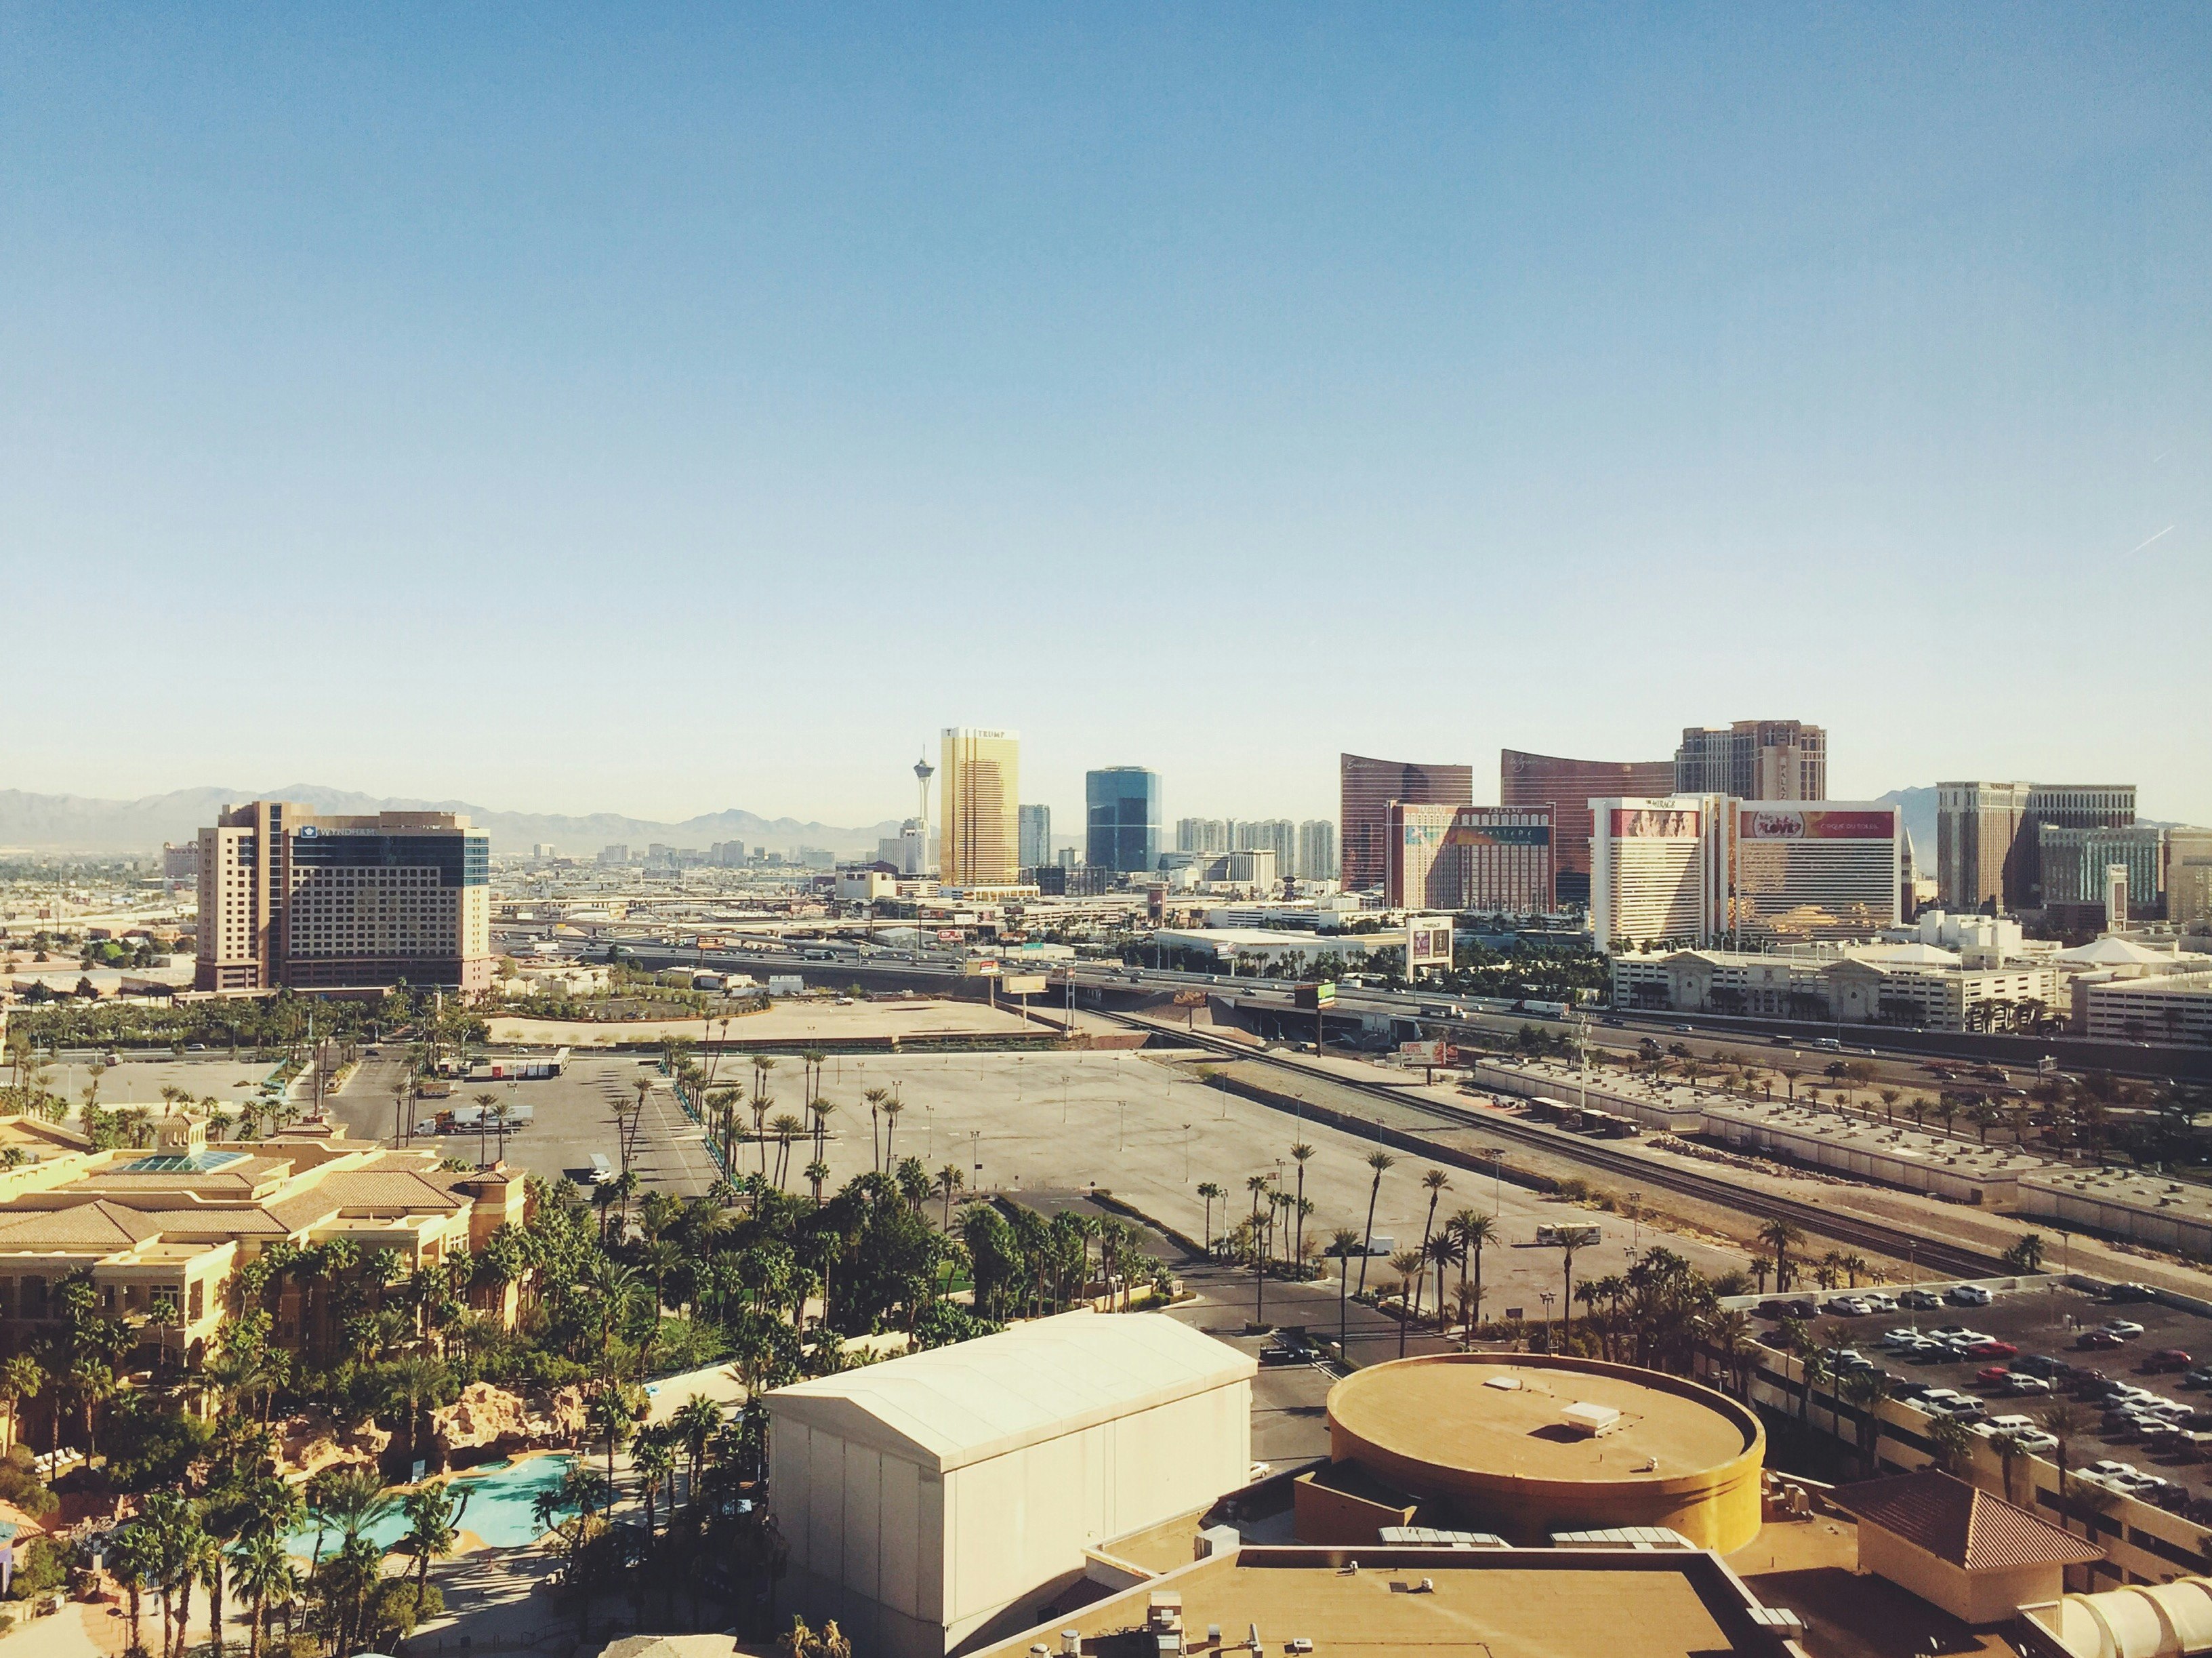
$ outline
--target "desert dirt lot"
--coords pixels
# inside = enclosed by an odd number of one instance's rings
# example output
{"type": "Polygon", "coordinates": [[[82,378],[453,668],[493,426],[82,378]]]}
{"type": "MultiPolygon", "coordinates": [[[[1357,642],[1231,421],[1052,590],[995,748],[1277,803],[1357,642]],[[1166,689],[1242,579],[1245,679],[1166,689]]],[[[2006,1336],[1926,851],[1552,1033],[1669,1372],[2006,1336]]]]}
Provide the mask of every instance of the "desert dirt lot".
{"type": "MultiPolygon", "coordinates": [[[[911,1000],[857,1001],[842,1006],[830,1000],[798,999],[775,1002],[763,1012],[732,1017],[726,1034],[733,1042],[786,1044],[797,1050],[817,1042],[970,1035],[978,1037],[1038,1035],[1044,1027],[1003,1008],[995,1010],[982,1003],[917,998],[911,1000]]],[[[495,1017],[489,1021],[492,1043],[574,1048],[657,1042],[671,1038],[723,1037],[721,1019],[598,1023],[495,1017]]]]}
{"type": "MultiPolygon", "coordinates": [[[[1315,1149],[1305,1171],[1304,1194],[1315,1205],[1306,1235],[1324,1243],[1335,1226],[1364,1228],[1373,1175],[1365,1161],[1374,1144],[1206,1085],[1183,1065],[1146,1054],[1067,1051],[1025,1055],[988,1053],[884,1057],[830,1062],[823,1091],[834,1104],[826,1157],[834,1186],[877,1164],[887,1139],[890,1159],[919,1156],[930,1173],[953,1165],[969,1188],[1023,1192],[1102,1187],[1146,1215],[1197,1239],[1210,1222],[1198,1185],[1212,1180],[1231,1194],[1212,1206],[1212,1231],[1250,1210],[1248,1176],[1279,1173],[1284,1191],[1298,1188],[1291,1147],[1302,1140],[1315,1149]],[[895,1129],[871,1119],[863,1091],[896,1084],[902,1106],[895,1129]]],[[[1539,1291],[1560,1288],[1559,1253],[1532,1244],[1538,1224],[1570,1219],[1599,1227],[1602,1240],[1577,1256],[1577,1279],[1620,1271],[1633,1249],[1663,1241],[1711,1272],[1741,1267],[1741,1255],[1455,1170],[1437,1208],[1440,1218],[1466,1206],[1498,1216],[1505,1243],[1485,1256],[1486,1308],[1493,1314],[1524,1304],[1536,1316],[1539,1291]]],[[[1375,1233],[1406,1247],[1419,1243],[1429,1204],[1420,1161],[1403,1156],[1384,1174],[1375,1212],[1375,1233]]],[[[799,1109],[796,1068],[775,1073],[773,1113],[799,1109]]],[[[793,1147],[788,1183],[796,1186],[809,1149],[793,1147]]],[[[759,1168],[760,1147],[742,1145],[739,1166],[759,1168]]],[[[1389,1274],[1370,1265],[1370,1283],[1389,1274]]]]}
{"type": "MultiPolygon", "coordinates": [[[[1304,1192],[1315,1206],[1306,1235],[1322,1243],[1338,1225],[1364,1230],[1373,1176],[1366,1161],[1373,1143],[1203,1084],[1183,1065],[1137,1052],[987,1052],[830,1058],[822,1072],[822,1093],[832,1104],[825,1155],[832,1188],[888,1157],[918,1156],[930,1173],[955,1166],[966,1189],[1024,1192],[1100,1189],[1194,1239],[1222,1229],[1251,1208],[1247,1177],[1279,1174],[1284,1191],[1298,1189],[1293,1144],[1310,1143],[1304,1192]],[[895,1088],[902,1107],[894,1125],[880,1116],[872,1125],[866,1090],[895,1088]],[[1196,1187],[1211,1180],[1229,1191],[1208,1210],[1196,1187]]],[[[634,1100],[637,1079],[650,1081],[637,1167],[642,1178],[688,1196],[705,1191],[715,1176],[702,1130],[682,1113],[656,1066],[634,1057],[581,1055],[560,1078],[504,1084],[456,1084],[453,1101],[466,1104],[478,1091],[533,1107],[534,1121],[507,1137],[508,1163],[550,1178],[581,1176],[595,1151],[615,1157],[614,1104],[634,1100]]],[[[1566,1220],[1598,1227],[1601,1240],[1577,1255],[1577,1281],[1623,1270],[1636,1250],[1662,1242],[1710,1273],[1742,1267],[1742,1255],[1454,1169],[1436,1208],[1439,1219],[1468,1206],[1498,1216],[1504,1241],[1485,1253],[1485,1312],[1493,1317],[1516,1307],[1540,1317],[1540,1292],[1563,1289],[1560,1252],[1533,1242],[1538,1225],[1566,1220]]],[[[1384,1174],[1375,1205],[1374,1234],[1402,1247],[1419,1243],[1429,1207],[1421,1161],[1404,1155],[1384,1174]]],[[[395,1064],[369,1061],[334,1100],[351,1134],[386,1140],[393,1134],[395,1064]]],[[[787,1056],[769,1075],[770,1116],[801,1113],[801,1067],[787,1056]]],[[[718,1083],[750,1088],[755,1076],[749,1059],[726,1055],[718,1083]]],[[[799,1191],[811,1146],[794,1143],[785,1167],[786,1185],[799,1191]]],[[[747,1113],[738,1168],[760,1170],[764,1148],[750,1139],[747,1113]]],[[[479,1139],[471,1132],[443,1142],[450,1155],[476,1158],[479,1139]]],[[[1390,1277],[1379,1259],[1367,1269],[1370,1287],[1390,1277]]],[[[773,1138],[764,1149],[771,1174],[780,1161],[773,1138]]]]}

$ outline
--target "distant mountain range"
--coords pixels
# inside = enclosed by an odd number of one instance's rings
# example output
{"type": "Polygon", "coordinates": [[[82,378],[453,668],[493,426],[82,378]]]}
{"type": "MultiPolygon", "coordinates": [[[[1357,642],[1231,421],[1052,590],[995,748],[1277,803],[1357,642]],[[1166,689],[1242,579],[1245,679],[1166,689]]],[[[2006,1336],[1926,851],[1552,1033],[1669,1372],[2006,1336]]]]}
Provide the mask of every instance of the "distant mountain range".
{"type": "Polygon", "coordinates": [[[1934,875],[1937,845],[1937,790],[1933,785],[1892,790],[1877,797],[1877,803],[1899,807],[1901,821],[1913,845],[1915,867],[1923,874],[1934,875]]]}
{"type": "Polygon", "coordinates": [[[462,801],[378,797],[315,785],[296,784],[274,789],[200,788],[125,801],[0,790],[0,848],[54,852],[153,852],[167,842],[185,842],[212,822],[222,805],[264,799],[298,801],[330,814],[366,814],[385,809],[463,813],[489,832],[495,852],[526,854],[535,844],[550,843],[563,856],[589,857],[609,844],[628,844],[639,850],[653,842],[701,850],[729,839],[787,853],[798,845],[817,847],[840,856],[873,855],[878,840],[898,833],[898,820],[848,828],[731,809],[668,824],[607,813],[574,816],[496,811],[462,801]]]}

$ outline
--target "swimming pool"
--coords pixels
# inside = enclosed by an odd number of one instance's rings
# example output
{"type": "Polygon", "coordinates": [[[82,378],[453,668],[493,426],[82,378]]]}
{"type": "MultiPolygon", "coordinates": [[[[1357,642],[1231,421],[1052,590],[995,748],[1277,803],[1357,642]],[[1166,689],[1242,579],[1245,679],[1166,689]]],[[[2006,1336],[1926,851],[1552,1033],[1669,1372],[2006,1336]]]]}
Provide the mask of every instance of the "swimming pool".
{"type": "MultiPolygon", "coordinates": [[[[524,1546],[534,1543],[543,1533],[533,1509],[541,1493],[559,1489],[571,1460],[559,1454],[492,1464],[453,1478],[449,1483],[456,1500],[465,1491],[469,1499],[457,1522],[458,1528],[476,1533],[488,1546],[503,1548],[524,1546]]],[[[393,1510],[367,1533],[387,1553],[409,1533],[409,1523],[395,1502],[393,1510]]],[[[288,1539],[290,1551],[304,1557],[311,1557],[316,1544],[316,1529],[310,1525],[288,1539]]],[[[326,1530],[321,1539],[325,1556],[337,1548],[336,1536],[326,1530]]]]}

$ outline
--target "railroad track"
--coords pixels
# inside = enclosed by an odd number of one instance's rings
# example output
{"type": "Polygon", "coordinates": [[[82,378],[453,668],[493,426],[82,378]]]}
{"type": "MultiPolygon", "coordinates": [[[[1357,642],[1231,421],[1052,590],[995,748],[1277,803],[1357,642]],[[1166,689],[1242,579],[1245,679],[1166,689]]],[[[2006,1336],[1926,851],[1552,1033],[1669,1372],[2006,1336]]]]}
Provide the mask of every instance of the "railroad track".
{"type": "Polygon", "coordinates": [[[1966,1278],[1995,1276],[2011,1271],[1999,1257],[1966,1246],[1660,1162],[1606,1144],[1553,1134],[1524,1123],[1408,1095],[1389,1084],[1364,1079],[1320,1075],[1283,1056],[1188,1028],[1163,1024],[1136,1015],[1108,1012],[1103,1015],[1130,1028],[1141,1029],[1237,1059],[1256,1061],[1304,1077],[1368,1094],[1432,1118],[1443,1126],[1474,1128],[1508,1141],[1559,1155],[1597,1169],[1628,1176],[1644,1186],[1657,1187],[1765,1219],[1787,1219],[1808,1233],[1966,1278]]]}

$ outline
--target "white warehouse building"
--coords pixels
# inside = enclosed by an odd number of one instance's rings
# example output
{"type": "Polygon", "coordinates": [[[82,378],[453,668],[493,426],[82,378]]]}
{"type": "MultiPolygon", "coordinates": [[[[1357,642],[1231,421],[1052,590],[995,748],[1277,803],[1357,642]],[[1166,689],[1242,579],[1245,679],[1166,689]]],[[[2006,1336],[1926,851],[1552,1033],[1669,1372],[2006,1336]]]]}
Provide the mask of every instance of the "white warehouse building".
{"type": "Polygon", "coordinates": [[[1004,1332],[778,1389],[767,1395],[770,1505],[788,1548],[792,1604],[811,1621],[835,1616],[859,1651],[896,1658],[939,1658],[964,1643],[1028,1627],[1085,1572],[1085,1551],[1110,1539],[1209,1505],[1249,1478],[1252,1357],[1164,1315],[1075,1313],[1022,1325],[1004,1332]]]}

